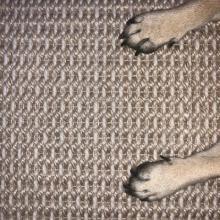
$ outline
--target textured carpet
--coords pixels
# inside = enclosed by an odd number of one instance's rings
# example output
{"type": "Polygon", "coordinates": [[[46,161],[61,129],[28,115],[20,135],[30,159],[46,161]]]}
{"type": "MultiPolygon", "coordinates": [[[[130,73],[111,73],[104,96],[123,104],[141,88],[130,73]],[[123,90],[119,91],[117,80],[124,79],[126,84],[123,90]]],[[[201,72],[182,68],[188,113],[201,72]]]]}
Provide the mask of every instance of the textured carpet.
{"type": "Polygon", "coordinates": [[[136,57],[131,49],[120,47],[118,36],[128,18],[140,11],[172,7],[180,2],[172,0],[122,0],[118,1],[96,0],[13,0],[1,0],[0,5],[0,62],[1,100],[0,111],[1,115],[0,126],[0,220],[17,219],[51,219],[148,219],[220,219],[219,179],[191,186],[158,202],[147,203],[128,196],[122,190],[122,184],[128,177],[130,168],[146,160],[157,160],[160,154],[184,156],[209,148],[210,144],[215,143],[219,132],[220,102],[220,23],[213,23],[190,33],[178,44],[171,49],[164,48],[151,55],[143,55],[136,57]]]}

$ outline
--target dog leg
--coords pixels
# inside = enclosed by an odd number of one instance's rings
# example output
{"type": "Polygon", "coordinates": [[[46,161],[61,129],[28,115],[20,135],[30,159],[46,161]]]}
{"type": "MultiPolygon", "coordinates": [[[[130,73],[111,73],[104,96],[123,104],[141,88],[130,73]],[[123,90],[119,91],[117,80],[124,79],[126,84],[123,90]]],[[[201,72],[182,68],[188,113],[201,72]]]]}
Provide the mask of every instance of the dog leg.
{"type": "Polygon", "coordinates": [[[177,158],[170,159],[162,157],[162,159],[158,161],[154,162],[146,162],[141,164],[137,167],[131,169],[131,175],[128,181],[124,186],[125,192],[142,200],[148,201],[152,201],[160,199],[175,192],[180,189],[185,187],[191,184],[204,181],[212,178],[220,176],[220,142],[210,149],[193,155],[185,159],[177,158]]]}
{"type": "Polygon", "coordinates": [[[143,13],[130,19],[127,23],[124,30],[120,36],[120,38],[124,40],[122,45],[126,45],[136,50],[136,56],[140,53],[151,53],[153,52],[165,44],[172,45],[176,42],[180,40],[189,30],[195,29],[205,24],[210,21],[220,19],[220,0],[192,0],[175,8],[166,10],[161,10],[143,13]]]}

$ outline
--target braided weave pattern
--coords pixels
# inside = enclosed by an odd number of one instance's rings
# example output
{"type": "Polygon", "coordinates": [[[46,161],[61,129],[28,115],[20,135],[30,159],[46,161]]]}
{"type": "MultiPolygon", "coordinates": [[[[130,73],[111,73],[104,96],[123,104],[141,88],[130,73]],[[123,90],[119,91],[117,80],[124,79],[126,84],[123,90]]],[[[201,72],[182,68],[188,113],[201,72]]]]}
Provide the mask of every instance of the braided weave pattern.
{"type": "Polygon", "coordinates": [[[220,199],[217,179],[197,184],[158,202],[144,203],[123,193],[122,184],[126,179],[132,166],[147,160],[157,160],[160,154],[186,156],[196,151],[204,150],[216,141],[219,132],[220,100],[220,23],[212,23],[196,31],[189,33],[180,43],[169,50],[165,48],[154,54],[135,57],[131,49],[121,49],[118,35],[122,30],[126,20],[136,13],[146,10],[172,7],[182,2],[171,0],[140,0],[136,1],[128,0],[112,1],[102,0],[1,0],[0,5],[0,75],[1,90],[0,159],[0,220],[17,219],[51,219],[104,219],[220,219],[220,199]]]}

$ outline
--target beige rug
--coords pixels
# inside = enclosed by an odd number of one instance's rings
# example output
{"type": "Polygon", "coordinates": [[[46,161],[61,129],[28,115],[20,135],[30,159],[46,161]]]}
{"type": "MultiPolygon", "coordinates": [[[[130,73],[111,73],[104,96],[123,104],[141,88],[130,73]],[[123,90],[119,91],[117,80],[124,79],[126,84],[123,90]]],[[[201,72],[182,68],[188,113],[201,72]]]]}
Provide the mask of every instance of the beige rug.
{"type": "Polygon", "coordinates": [[[220,209],[219,180],[215,179],[186,189],[159,202],[145,203],[128,196],[122,192],[122,183],[128,178],[130,167],[146,160],[157,160],[160,154],[186,156],[209,147],[211,143],[215,143],[219,132],[220,106],[220,23],[213,23],[189,34],[177,45],[169,50],[165,48],[152,55],[143,55],[136,57],[131,49],[120,47],[118,36],[122,30],[126,21],[133,13],[160,8],[172,7],[180,2],[172,0],[122,0],[118,1],[102,0],[1,0],[0,5],[0,26],[1,120],[0,131],[1,135],[0,162],[0,219],[38,219],[66,219],[70,220],[91,219],[119,219],[123,220],[132,219],[175,219],[220,219],[220,209]]]}

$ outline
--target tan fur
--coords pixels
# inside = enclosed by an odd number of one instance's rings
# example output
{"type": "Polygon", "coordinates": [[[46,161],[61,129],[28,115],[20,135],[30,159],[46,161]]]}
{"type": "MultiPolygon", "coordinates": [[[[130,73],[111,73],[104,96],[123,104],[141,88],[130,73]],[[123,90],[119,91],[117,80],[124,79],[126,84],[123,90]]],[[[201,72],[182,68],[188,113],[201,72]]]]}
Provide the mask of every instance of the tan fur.
{"type": "MultiPolygon", "coordinates": [[[[146,162],[131,170],[131,176],[127,184],[125,184],[125,191],[130,194],[144,200],[150,201],[157,200],[193,183],[204,181],[208,179],[220,176],[220,142],[209,150],[195,154],[185,159],[175,158],[171,160],[165,158],[159,161],[150,163],[146,162]]],[[[138,16],[130,23],[126,26],[124,36],[127,37],[126,42],[128,46],[146,53],[156,50],[158,47],[171,39],[179,40],[187,31],[192,30],[210,21],[219,20],[220,18],[220,0],[193,0],[176,8],[162,11],[158,11],[142,14],[138,16]],[[137,45],[143,38],[147,39],[141,44],[137,45]],[[137,33],[129,36],[129,33],[134,33],[138,30],[142,30],[137,33]]]]}
{"type": "Polygon", "coordinates": [[[196,154],[188,158],[184,159],[177,158],[172,160],[172,165],[168,163],[156,165],[150,172],[150,179],[147,181],[138,181],[138,179],[136,184],[139,184],[139,190],[147,190],[155,194],[150,200],[155,200],[159,199],[176,191],[191,184],[198,182],[204,181],[208,179],[220,176],[220,144],[218,144],[213,148],[208,151],[201,153],[196,154]]]}
{"type": "Polygon", "coordinates": [[[220,0],[193,0],[177,7],[172,9],[166,10],[154,11],[147,13],[142,13],[141,15],[137,16],[133,23],[126,25],[123,35],[125,38],[125,43],[130,47],[138,51],[138,50],[144,53],[153,52],[162,45],[168,43],[172,40],[176,42],[182,38],[188,31],[195,29],[205,24],[210,21],[217,20],[220,18],[220,0]],[[148,41],[139,46],[139,43],[144,39],[148,39],[148,41]]]}

